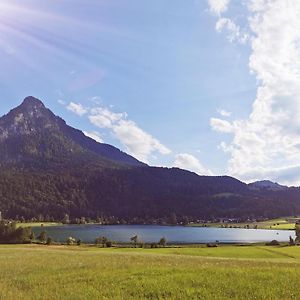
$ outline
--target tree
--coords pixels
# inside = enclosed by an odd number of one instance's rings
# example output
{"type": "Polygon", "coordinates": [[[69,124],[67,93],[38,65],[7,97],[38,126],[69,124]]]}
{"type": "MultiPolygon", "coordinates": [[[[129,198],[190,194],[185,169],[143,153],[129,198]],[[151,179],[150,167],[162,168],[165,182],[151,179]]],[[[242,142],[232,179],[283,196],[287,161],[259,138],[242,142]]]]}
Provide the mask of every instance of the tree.
{"type": "Polygon", "coordinates": [[[44,231],[41,231],[41,232],[37,238],[40,242],[44,243],[46,241],[47,237],[46,231],[42,230],[44,231]]]}
{"type": "Polygon", "coordinates": [[[51,245],[53,242],[52,238],[50,237],[48,237],[46,241],[46,245],[51,245]]]}
{"type": "Polygon", "coordinates": [[[290,235],[289,240],[289,244],[290,246],[294,246],[295,245],[295,241],[294,240],[290,235]]]}
{"type": "Polygon", "coordinates": [[[106,247],[105,246],[108,241],[108,238],[104,237],[106,236],[102,236],[100,237],[99,237],[95,239],[95,243],[96,245],[100,245],[101,243],[102,247],[106,247]]]}
{"type": "Polygon", "coordinates": [[[65,215],[62,221],[63,224],[70,224],[70,219],[68,214],[65,214],[65,215]]]}
{"type": "Polygon", "coordinates": [[[131,242],[133,242],[136,249],[138,241],[138,236],[136,235],[130,238],[131,242]]]}
{"type": "Polygon", "coordinates": [[[68,237],[66,241],[67,245],[73,245],[76,241],[76,239],[72,237],[68,237]]]}
{"type": "Polygon", "coordinates": [[[31,242],[35,240],[35,235],[33,231],[30,233],[30,234],[29,238],[31,242]]]}
{"type": "Polygon", "coordinates": [[[298,223],[296,223],[295,232],[296,230],[296,237],[295,241],[297,244],[300,243],[300,224],[298,223]]]}
{"type": "Polygon", "coordinates": [[[177,222],[177,217],[175,213],[171,213],[169,220],[169,223],[172,225],[177,225],[178,221],[177,222]]]}
{"type": "Polygon", "coordinates": [[[106,241],[105,245],[107,245],[105,246],[109,248],[112,247],[112,241],[108,241],[110,240],[106,241]]]}
{"type": "Polygon", "coordinates": [[[189,224],[189,218],[186,216],[184,216],[182,222],[184,226],[185,224],[185,226],[189,224]]]}
{"type": "Polygon", "coordinates": [[[166,239],[164,238],[166,237],[162,237],[158,243],[158,245],[163,246],[161,247],[165,247],[167,243],[166,239]]]}

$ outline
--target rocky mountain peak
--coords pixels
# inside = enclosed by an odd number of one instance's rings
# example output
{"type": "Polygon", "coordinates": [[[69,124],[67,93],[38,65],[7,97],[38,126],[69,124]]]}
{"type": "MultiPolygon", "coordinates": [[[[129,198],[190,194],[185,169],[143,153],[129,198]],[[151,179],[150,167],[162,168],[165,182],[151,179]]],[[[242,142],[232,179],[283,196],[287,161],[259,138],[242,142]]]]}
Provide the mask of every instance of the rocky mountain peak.
{"type": "Polygon", "coordinates": [[[57,117],[49,110],[45,106],[43,102],[31,96],[25,98],[22,104],[12,110],[6,115],[0,118],[0,141],[12,136],[29,135],[35,132],[41,131],[46,128],[50,128],[57,127],[57,117]]]}
{"type": "Polygon", "coordinates": [[[31,108],[45,108],[45,107],[42,101],[32,96],[27,96],[29,97],[26,97],[23,101],[21,105],[22,107],[31,108]]]}
{"type": "Polygon", "coordinates": [[[78,130],[67,125],[65,121],[56,115],[44,105],[42,101],[34,97],[30,96],[24,99],[22,103],[0,119],[0,161],[19,161],[29,156],[40,157],[50,157],[58,160],[76,153],[81,156],[91,157],[97,155],[100,160],[104,159],[130,165],[138,166],[145,165],[133,157],[110,145],[98,143],[92,139],[85,136],[82,131],[78,130]]]}

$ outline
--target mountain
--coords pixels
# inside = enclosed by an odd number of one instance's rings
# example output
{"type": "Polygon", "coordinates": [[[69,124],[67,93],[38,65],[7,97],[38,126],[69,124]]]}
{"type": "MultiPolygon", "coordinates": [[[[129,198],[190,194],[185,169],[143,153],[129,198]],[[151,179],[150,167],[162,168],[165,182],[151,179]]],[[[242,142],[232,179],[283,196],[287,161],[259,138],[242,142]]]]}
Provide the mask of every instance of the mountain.
{"type": "Polygon", "coordinates": [[[0,118],[0,162],[24,162],[33,161],[39,159],[50,161],[57,159],[61,161],[65,159],[72,159],[85,156],[89,156],[94,159],[99,159],[99,157],[116,162],[136,166],[142,166],[143,164],[131,156],[110,145],[99,143],[84,135],[81,131],[68,126],[64,120],[54,114],[48,109],[44,105],[41,101],[33,97],[27,97],[20,106],[12,110],[6,115],[0,118]]]}
{"type": "Polygon", "coordinates": [[[287,189],[289,187],[281,185],[268,180],[264,180],[255,182],[249,184],[249,187],[253,189],[267,190],[274,191],[279,191],[287,189]]]}
{"type": "Polygon", "coordinates": [[[85,136],[82,132],[67,125],[65,121],[47,109],[41,101],[33,97],[27,97],[21,105],[12,110],[0,119],[0,210],[5,217],[18,218],[61,219],[67,213],[73,218],[102,216],[111,220],[124,220],[128,222],[164,222],[175,215],[179,221],[187,218],[191,220],[221,218],[240,218],[240,219],[273,217],[300,214],[300,188],[279,188],[276,184],[256,183],[248,185],[230,176],[199,176],[194,173],[176,168],[168,168],[150,167],[131,156],[110,145],[99,143],[85,136]]]}

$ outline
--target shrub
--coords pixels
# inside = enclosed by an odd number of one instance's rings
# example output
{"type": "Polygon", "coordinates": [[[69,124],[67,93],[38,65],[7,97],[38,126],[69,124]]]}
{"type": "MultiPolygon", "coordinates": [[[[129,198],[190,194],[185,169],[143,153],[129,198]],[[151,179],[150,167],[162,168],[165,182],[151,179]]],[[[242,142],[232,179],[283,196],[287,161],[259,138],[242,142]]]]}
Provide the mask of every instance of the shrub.
{"type": "Polygon", "coordinates": [[[73,245],[76,241],[76,239],[72,237],[68,237],[66,241],[67,245],[73,245]]]}
{"type": "Polygon", "coordinates": [[[112,242],[110,241],[106,241],[106,247],[110,248],[111,246],[112,248],[112,242]]]}
{"type": "Polygon", "coordinates": [[[35,236],[34,232],[31,232],[29,236],[30,242],[31,242],[35,240],[35,236]]]}
{"type": "Polygon", "coordinates": [[[207,243],[206,246],[210,248],[213,248],[218,247],[217,244],[207,243]]]}
{"type": "Polygon", "coordinates": [[[164,237],[162,237],[158,243],[158,245],[161,245],[159,246],[165,247],[167,243],[166,238],[164,237]]]}
{"type": "Polygon", "coordinates": [[[138,236],[136,235],[132,237],[131,236],[130,240],[134,245],[136,249],[138,242],[138,236]]]}
{"type": "Polygon", "coordinates": [[[37,238],[39,241],[43,243],[46,242],[47,238],[47,235],[45,231],[42,231],[38,237],[37,238]]]}
{"type": "Polygon", "coordinates": [[[95,239],[95,244],[98,245],[102,244],[102,247],[106,247],[105,246],[108,240],[109,239],[103,236],[101,237],[99,237],[95,239]]]}
{"type": "Polygon", "coordinates": [[[291,246],[295,246],[295,241],[290,235],[289,240],[289,245],[291,246]]]}
{"type": "Polygon", "coordinates": [[[50,237],[48,237],[46,241],[46,245],[51,245],[53,242],[52,238],[50,237]]]}
{"type": "Polygon", "coordinates": [[[268,246],[277,246],[281,244],[276,240],[272,240],[271,242],[265,244],[268,246]]]}

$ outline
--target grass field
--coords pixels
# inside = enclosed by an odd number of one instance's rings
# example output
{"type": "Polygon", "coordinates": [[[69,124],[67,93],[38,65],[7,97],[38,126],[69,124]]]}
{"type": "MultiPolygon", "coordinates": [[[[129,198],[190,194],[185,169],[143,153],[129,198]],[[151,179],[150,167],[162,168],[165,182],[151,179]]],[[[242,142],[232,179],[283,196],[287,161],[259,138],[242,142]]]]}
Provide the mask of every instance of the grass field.
{"type": "Polygon", "coordinates": [[[27,223],[17,223],[17,226],[20,227],[38,227],[45,226],[43,227],[59,226],[63,225],[62,223],[54,222],[29,222],[27,223]]]}
{"type": "MultiPolygon", "coordinates": [[[[294,230],[295,226],[296,220],[300,219],[300,218],[287,217],[285,218],[280,218],[268,220],[267,221],[248,223],[226,223],[228,224],[220,223],[206,223],[205,225],[208,227],[215,227],[217,228],[226,226],[236,228],[243,228],[249,224],[249,228],[253,228],[257,225],[257,229],[264,229],[285,230],[294,230]]],[[[191,224],[187,226],[198,227],[200,227],[204,225],[202,224],[191,224]]]]}
{"type": "MultiPolygon", "coordinates": [[[[239,228],[243,228],[248,225],[252,228],[256,227],[257,225],[257,229],[263,229],[286,230],[294,230],[295,228],[295,224],[296,220],[300,219],[300,216],[299,218],[291,217],[283,217],[281,218],[273,219],[261,222],[247,223],[227,223],[228,228],[229,226],[239,228]]],[[[62,223],[54,222],[33,222],[29,223],[18,223],[17,226],[30,227],[38,227],[45,226],[43,227],[55,226],[59,226],[63,225],[62,223]]],[[[206,223],[205,225],[208,227],[216,227],[216,228],[225,226],[227,224],[221,223],[206,223]]],[[[202,224],[190,224],[186,226],[195,227],[200,227],[204,225],[202,224]]]]}
{"type": "Polygon", "coordinates": [[[94,247],[82,246],[78,247],[74,246],[2,245],[0,249],[0,299],[131,299],[300,299],[300,247],[235,246],[222,246],[217,248],[195,247],[149,249],[107,248],[103,249],[94,247]]]}

